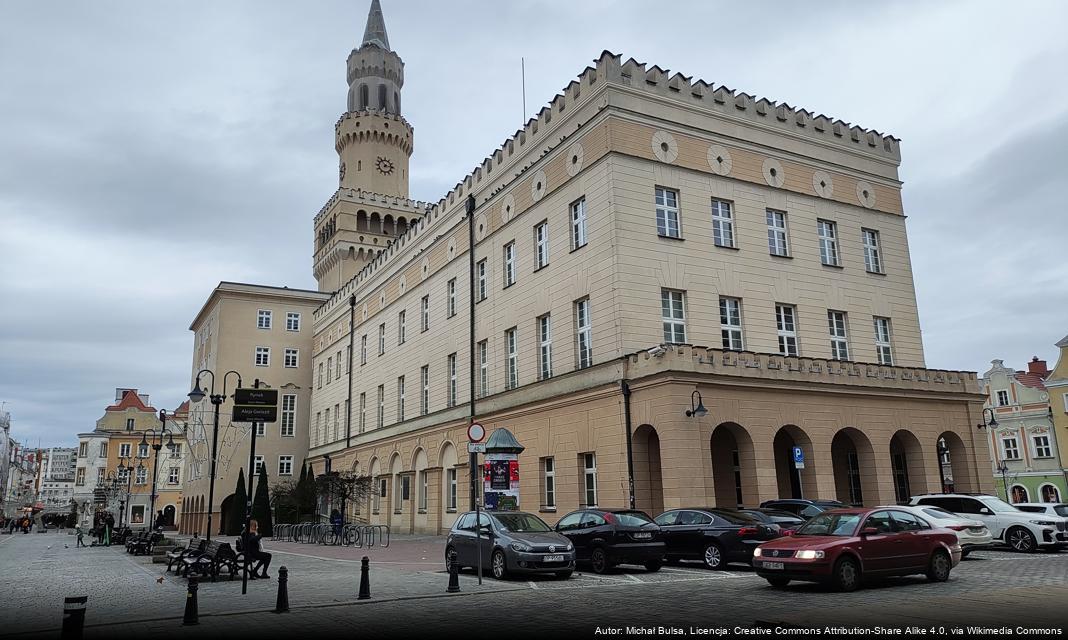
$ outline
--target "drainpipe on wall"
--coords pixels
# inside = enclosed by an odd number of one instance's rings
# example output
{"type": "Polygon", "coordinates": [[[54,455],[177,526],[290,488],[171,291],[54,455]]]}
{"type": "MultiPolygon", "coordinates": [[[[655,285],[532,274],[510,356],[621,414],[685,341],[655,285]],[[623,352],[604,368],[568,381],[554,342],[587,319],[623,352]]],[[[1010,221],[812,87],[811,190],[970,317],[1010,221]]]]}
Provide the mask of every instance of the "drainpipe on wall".
{"type": "Polygon", "coordinates": [[[624,402],[624,410],[626,441],[626,447],[628,478],[628,500],[630,509],[635,509],[635,496],[634,473],[632,441],[632,429],[630,400],[631,392],[627,380],[623,379],[620,384],[624,402]]]}
{"type": "Polygon", "coordinates": [[[354,346],[354,317],[356,302],[356,295],[352,294],[349,301],[350,305],[350,320],[349,324],[350,338],[348,349],[348,367],[347,376],[348,380],[346,422],[346,448],[351,447],[351,425],[352,403],[353,356],[354,346]]]}

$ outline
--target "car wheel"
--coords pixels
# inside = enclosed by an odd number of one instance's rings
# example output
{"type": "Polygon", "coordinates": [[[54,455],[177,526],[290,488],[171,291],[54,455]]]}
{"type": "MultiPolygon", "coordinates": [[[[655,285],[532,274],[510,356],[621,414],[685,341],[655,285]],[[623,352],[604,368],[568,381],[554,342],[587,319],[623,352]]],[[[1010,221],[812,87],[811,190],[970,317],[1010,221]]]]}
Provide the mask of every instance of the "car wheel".
{"type": "Polygon", "coordinates": [[[645,563],[644,566],[648,572],[658,572],[661,568],[663,564],[660,560],[656,561],[650,561],[645,563]]]}
{"type": "MultiPolygon", "coordinates": [[[[447,573],[451,573],[453,563],[456,557],[456,553],[455,549],[451,547],[447,547],[445,554],[445,565],[447,573]]],[[[463,569],[457,562],[456,570],[458,573],[463,569]]]]}
{"type": "Polygon", "coordinates": [[[929,581],[936,582],[944,582],[949,579],[951,568],[951,561],[949,555],[943,550],[938,550],[931,557],[926,575],[929,581]]]}
{"type": "Polygon", "coordinates": [[[596,548],[592,551],[590,560],[592,569],[596,574],[603,574],[608,572],[611,567],[606,552],[601,548],[596,548]]]}
{"type": "Polygon", "coordinates": [[[702,559],[706,567],[713,570],[719,570],[724,568],[725,563],[722,550],[718,544],[713,543],[706,546],[702,555],[702,559]]]}
{"type": "Polygon", "coordinates": [[[1016,551],[1026,553],[1033,553],[1038,549],[1034,535],[1028,529],[1021,527],[1013,527],[1007,534],[1006,538],[1010,546],[1016,551]]]}
{"type": "Polygon", "coordinates": [[[555,572],[555,576],[560,579],[564,579],[565,580],[571,577],[573,573],[573,570],[568,570],[562,571],[555,572]]]}
{"type": "Polygon", "coordinates": [[[775,588],[782,588],[787,587],[791,580],[788,578],[782,577],[768,577],[767,580],[770,585],[775,588]]]}
{"type": "Polygon", "coordinates": [[[498,550],[493,553],[491,560],[491,569],[493,577],[498,580],[504,580],[507,576],[507,568],[505,554],[500,550],[498,550]]]}
{"type": "Polygon", "coordinates": [[[859,587],[860,581],[860,570],[857,563],[854,559],[847,557],[843,557],[837,562],[834,569],[834,578],[835,584],[840,591],[845,592],[855,591],[859,587]]]}

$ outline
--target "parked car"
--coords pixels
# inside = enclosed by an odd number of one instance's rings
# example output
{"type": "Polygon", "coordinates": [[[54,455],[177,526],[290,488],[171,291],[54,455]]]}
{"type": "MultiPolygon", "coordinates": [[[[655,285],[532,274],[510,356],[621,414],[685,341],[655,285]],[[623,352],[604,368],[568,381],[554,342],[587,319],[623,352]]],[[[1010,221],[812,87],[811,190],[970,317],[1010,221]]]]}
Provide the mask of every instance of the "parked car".
{"type": "Polygon", "coordinates": [[[784,535],[790,535],[798,528],[806,522],[806,518],[790,512],[771,508],[749,508],[739,507],[738,511],[752,516],[763,522],[776,525],[781,529],[784,535]]]}
{"type": "Polygon", "coordinates": [[[1034,552],[1040,549],[1055,551],[1068,546],[1068,528],[1064,519],[1045,515],[1025,512],[994,496],[982,494],[927,494],[911,497],[909,504],[936,506],[948,511],[984,523],[990,531],[993,537],[1020,552],[1034,552]]]}
{"type": "MultiPolygon", "coordinates": [[[[552,573],[564,580],[573,574],[575,559],[574,547],[568,539],[557,533],[537,515],[523,512],[480,512],[478,521],[481,525],[482,567],[489,568],[495,579],[504,579],[512,573],[552,573]]],[[[451,566],[454,561],[458,569],[478,566],[478,541],[475,528],[476,512],[467,512],[458,517],[447,538],[445,554],[446,569],[451,571],[451,566]]]]}
{"type": "Polygon", "coordinates": [[[758,575],[766,579],[773,587],[783,588],[793,580],[830,583],[843,591],[854,591],[865,578],[923,573],[932,581],[941,582],[948,580],[951,570],[961,560],[961,549],[954,532],[933,526],[924,518],[899,508],[852,508],[830,510],[813,517],[791,536],[784,536],[760,545],[754,552],[753,566],[758,575]]]}
{"type": "Polygon", "coordinates": [[[836,500],[781,499],[764,501],[760,505],[761,508],[767,508],[785,511],[796,514],[807,520],[821,513],[830,509],[846,508],[848,506],[836,500]]]}
{"type": "Polygon", "coordinates": [[[655,572],[661,568],[664,560],[665,546],[659,526],[645,512],[629,509],[583,509],[566,514],[556,525],[556,531],[565,536],[574,544],[577,563],[588,563],[596,574],[606,573],[619,564],[633,564],[642,565],[649,571],[655,572]]]}
{"type": "Polygon", "coordinates": [[[986,525],[981,522],[955,514],[938,507],[926,505],[918,506],[899,506],[893,507],[913,513],[927,520],[932,526],[946,528],[954,531],[962,548],[962,558],[967,557],[970,552],[979,549],[988,548],[994,546],[993,537],[986,525]]]}
{"type": "Polygon", "coordinates": [[[1033,513],[1044,514],[1056,518],[1068,518],[1068,504],[1060,503],[1016,503],[1013,506],[1022,511],[1033,513]]]}
{"type": "Polygon", "coordinates": [[[701,560],[709,569],[723,569],[728,563],[736,562],[750,563],[753,551],[760,543],[782,535],[780,527],[770,522],[766,523],[753,516],[739,511],[704,507],[670,510],[656,517],[655,521],[660,527],[665,546],[666,561],[701,560]]]}

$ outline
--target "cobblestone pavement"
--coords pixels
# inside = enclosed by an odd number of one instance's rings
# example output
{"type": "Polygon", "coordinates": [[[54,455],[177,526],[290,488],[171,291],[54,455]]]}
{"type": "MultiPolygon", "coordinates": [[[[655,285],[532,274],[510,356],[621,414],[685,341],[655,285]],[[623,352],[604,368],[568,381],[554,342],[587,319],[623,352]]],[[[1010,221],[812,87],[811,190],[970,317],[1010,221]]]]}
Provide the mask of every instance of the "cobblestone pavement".
{"type": "Polygon", "coordinates": [[[889,579],[849,594],[835,593],[817,585],[799,584],[775,591],[743,566],[716,573],[691,565],[665,568],[653,574],[634,567],[605,577],[579,573],[567,581],[539,578],[498,582],[488,578],[480,588],[473,573],[462,574],[460,594],[444,594],[447,578],[442,569],[443,538],[396,538],[388,549],[367,550],[269,542],[264,546],[276,556],[270,572],[285,564],[290,569],[290,613],[272,614],[277,585],[275,580],[250,582],[248,595],[240,595],[240,581],[202,584],[199,594],[200,625],[181,627],[186,581],[168,576],[158,583],[163,567],[128,555],[120,548],[74,549],[72,537],[51,533],[0,538],[0,634],[33,634],[60,627],[63,596],[89,595],[85,637],[141,636],[272,637],[299,631],[301,635],[356,630],[371,637],[402,634],[434,637],[447,634],[486,635],[500,623],[508,625],[510,635],[549,630],[591,637],[596,628],[719,626],[764,624],[787,626],[833,625],[837,626],[916,625],[925,628],[958,625],[1062,627],[1068,622],[1068,553],[1023,555],[1002,551],[977,552],[955,569],[949,583],[933,584],[920,577],[889,579]],[[371,557],[371,600],[356,601],[360,556],[371,557]]]}

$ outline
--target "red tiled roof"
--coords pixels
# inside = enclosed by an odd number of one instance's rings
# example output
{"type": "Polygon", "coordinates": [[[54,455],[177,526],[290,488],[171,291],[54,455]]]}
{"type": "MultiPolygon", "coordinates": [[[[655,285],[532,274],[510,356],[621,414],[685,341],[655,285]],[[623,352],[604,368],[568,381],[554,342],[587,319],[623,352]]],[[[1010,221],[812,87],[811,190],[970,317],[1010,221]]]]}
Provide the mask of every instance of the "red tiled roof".
{"type": "Polygon", "coordinates": [[[183,417],[188,416],[189,410],[189,400],[185,400],[177,409],[174,410],[173,415],[176,416],[183,417]]]}
{"type": "Polygon", "coordinates": [[[106,411],[121,411],[132,408],[147,412],[151,412],[156,413],[154,407],[146,406],[135,391],[128,390],[125,391],[121,400],[117,403],[106,408],[106,411]]]}
{"type": "Polygon", "coordinates": [[[1043,390],[1046,389],[1043,383],[1044,377],[1039,374],[1019,371],[1014,376],[1016,380],[1025,386],[1032,388],[1043,390]]]}

